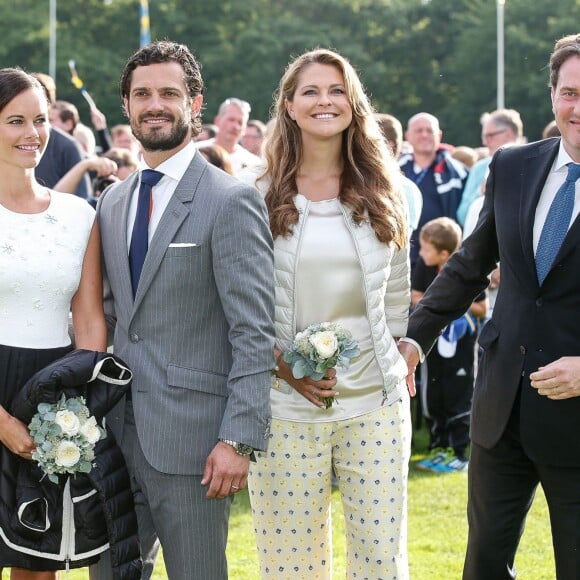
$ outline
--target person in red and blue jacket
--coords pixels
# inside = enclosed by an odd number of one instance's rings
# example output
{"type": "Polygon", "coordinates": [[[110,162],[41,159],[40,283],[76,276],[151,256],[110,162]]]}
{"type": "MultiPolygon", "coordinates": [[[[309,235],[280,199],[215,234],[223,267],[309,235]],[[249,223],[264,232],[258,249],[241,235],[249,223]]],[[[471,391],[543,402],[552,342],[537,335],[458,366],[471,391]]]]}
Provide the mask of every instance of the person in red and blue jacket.
{"type": "Polygon", "coordinates": [[[405,136],[406,140],[413,148],[413,153],[404,155],[398,160],[403,174],[418,186],[423,198],[423,206],[417,229],[413,233],[411,239],[411,264],[412,270],[418,259],[419,248],[418,235],[423,225],[433,219],[440,217],[448,217],[457,221],[457,210],[459,206],[468,174],[467,168],[460,162],[451,157],[449,148],[442,146],[442,132],[437,118],[429,113],[420,112],[409,119],[405,136]]]}

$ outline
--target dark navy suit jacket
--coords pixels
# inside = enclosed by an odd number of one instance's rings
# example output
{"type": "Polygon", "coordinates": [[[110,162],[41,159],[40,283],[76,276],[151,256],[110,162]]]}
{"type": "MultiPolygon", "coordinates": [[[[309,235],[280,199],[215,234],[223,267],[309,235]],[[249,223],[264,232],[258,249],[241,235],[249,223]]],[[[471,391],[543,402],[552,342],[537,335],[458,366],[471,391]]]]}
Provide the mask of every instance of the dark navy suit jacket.
{"type": "Polygon", "coordinates": [[[492,318],[483,328],[479,340],[483,352],[475,388],[472,412],[472,440],[485,448],[492,448],[503,434],[516,399],[520,405],[520,424],[522,445],[530,458],[541,464],[580,466],[580,398],[554,401],[540,395],[530,385],[529,373],[563,356],[580,356],[580,217],[572,224],[551,270],[540,287],[537,279],[533,247],[533,228],[537,203],[558,151],[560,139],[556,138],[498,151],[492,161],[486,189],[486,199],[476,228],[459,252],[452,257],[427,292],[410,319],[408,336],[418,341],[425,351],[429,350],[440,331],[448,322],[466,311],[473,299],[488,283],[487,276],[497,263],[501,262],[501,282],[492,318]]]}

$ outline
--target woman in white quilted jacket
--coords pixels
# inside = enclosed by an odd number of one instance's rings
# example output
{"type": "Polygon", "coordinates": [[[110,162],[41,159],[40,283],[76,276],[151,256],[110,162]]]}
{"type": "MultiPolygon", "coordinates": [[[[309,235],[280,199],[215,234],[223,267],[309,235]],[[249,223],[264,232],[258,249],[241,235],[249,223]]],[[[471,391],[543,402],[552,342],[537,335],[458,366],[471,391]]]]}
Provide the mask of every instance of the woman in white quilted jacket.
{"type": "Polygon", "coordinates": [[[335,52],[319,49],[303,54],[289,65],[281,81],[275,107],[276,121],[266,149],[267,168],[255,184],[265,195],[275,247],[276,283],[276,366],[271,390],[272,421],[268,452],[258,453],[250,475],[251,498],[262,578],[330,578],[332,574],[331,500],[332,476],[334,470],[344,506],[347,541],[347,578],[408,578],[406,535],[406,492],[411,429],[408,394],[405,384],[406,367],[396,348],[396,339],[406,333],[410,289],[406,211],[397,165],[386,148],[358,76],[348,61],[335,52]],[[315,323],[336,321],[352,333],[362,354],[347,368],[330,368],[322,380],[296,379],[282,355],[289,350],[296,333],[315,323]],[[326,409],[324,398],[335,396],[336,403],[326,409]]]}

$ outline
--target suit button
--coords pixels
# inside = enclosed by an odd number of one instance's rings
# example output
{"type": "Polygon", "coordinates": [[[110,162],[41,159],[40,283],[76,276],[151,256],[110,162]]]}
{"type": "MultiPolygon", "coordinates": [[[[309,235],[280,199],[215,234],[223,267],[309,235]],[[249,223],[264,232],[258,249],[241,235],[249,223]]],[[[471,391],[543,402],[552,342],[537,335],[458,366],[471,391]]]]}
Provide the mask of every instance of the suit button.
{"type": "Polygon", "coordinates": [[[542,298],[538,298],[536,301],[536,306],[541,307],[543,304],[543,300],[542,298]]]}
{"type": "Polygon", "coordinates": [[[521,345],[520,345],[519,349],[521,354],[524,355],[526,354],[527,350],[525,346],[521,345]]]}
{"type": "Polygon", "coordinates": [[[130,336],[130,341],[133,343],[137,343],[139,340],[139,335],[136,333],[132,333],[130,336]]]}

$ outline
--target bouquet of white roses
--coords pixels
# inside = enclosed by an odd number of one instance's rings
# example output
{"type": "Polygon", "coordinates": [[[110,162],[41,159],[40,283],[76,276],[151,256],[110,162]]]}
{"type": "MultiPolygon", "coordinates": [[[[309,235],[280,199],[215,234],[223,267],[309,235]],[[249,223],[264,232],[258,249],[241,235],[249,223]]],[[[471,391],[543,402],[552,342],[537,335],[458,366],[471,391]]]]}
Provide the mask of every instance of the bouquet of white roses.
{"type": "Polygon", "coordinates": [[[57,403],[41,403],[37,406],[38,411],[33,417],[29,425],[31,435],[36,445],[32,457],[52,482],[58,483],[58,474],[90,473],[94,456],[94,448],[97,442],[106,437],[106,431],[98,425],[95,417],[91,416],[83,397],[75,397],[67,398],[63,395],[57,403]]]}
{"type": "MultiPolygon", "coordinates": [[[[322,379],[328,369],[338,366],[348,368],[352,360],[361,354],[357,343],[352,337],[351,333],[338,323],[324,322],[311,325],[301,332],[297,333],[291,349],[283,355],[284,360],[289,364],[294,378],[299,379],[305,377],[309,377],[316,381],[322,379]]],[[[331,407],[335,401],[334,397],[325,397],[324,401],[327,409],[331,407]]]]}

